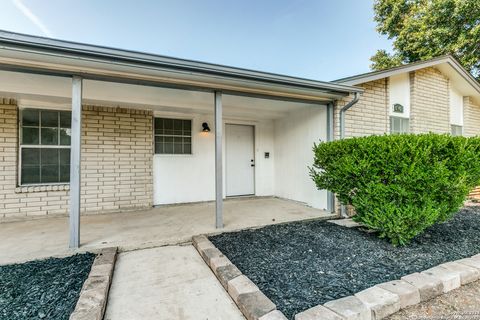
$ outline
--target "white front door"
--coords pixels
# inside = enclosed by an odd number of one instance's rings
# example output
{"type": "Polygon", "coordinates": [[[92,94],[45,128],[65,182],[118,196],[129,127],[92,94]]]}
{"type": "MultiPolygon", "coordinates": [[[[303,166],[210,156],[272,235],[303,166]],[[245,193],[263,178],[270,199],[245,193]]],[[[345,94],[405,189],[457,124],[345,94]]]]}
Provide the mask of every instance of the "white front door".
{"type": "Polygon", "coordinates": [[[226,164],[226,196],[231,196],[252,195],[255,193],[254,184],[255,165],[254,150],[254,127],[247,125],[237,125],[227,124],[225,129],[226,145],[226,156],[225,160],[226,164]]]}

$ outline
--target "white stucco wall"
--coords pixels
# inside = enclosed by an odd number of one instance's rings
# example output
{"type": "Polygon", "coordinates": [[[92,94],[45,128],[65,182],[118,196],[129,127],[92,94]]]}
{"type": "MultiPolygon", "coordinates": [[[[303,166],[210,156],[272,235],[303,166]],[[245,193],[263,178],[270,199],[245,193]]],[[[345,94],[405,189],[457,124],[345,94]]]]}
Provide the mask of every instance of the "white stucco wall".
{"type": "MultiPolygon", "coordinates": [[[[167,113],[155,113],[155,117],[167,117],[192,120],[192,155],[153,155],[154,185],[154,205],[206,201],[215,200],[215,188],[214,179],[215,175],[214,158],[214,123],[212,115],[193,114],[191,115],[167,113]],[[206,121],[213,132],[207,133],[201,133],[201,125],[206,121]]],[[[246,121],[225,119],[224,123],[245,124],[253,125],[255,129],[255,195],[260,196],[270,196],[274,194],[274,163],[273,120],[257,121],[246,121]],[[270,152],[270,159],[264,159],[264,152],[270,152]]],[[[225,134],[223,140],[225,151],[225,134]]],[[[225,170],[225,163],[222,168],[225,170]]]]}
{"type": "Polygon", "coordinates": [[[396,75],[389,78],[389,112],[391,116],[410,118],[410,78],[408,73],[401,73],[403,74],[396,75]],[[394,104],[400,104],[405,107],[403,113],[393,112],[393,108],[394,104]]]}
{"type": "Polygon", "coordinates": [[[302,109],[293,112],[288,116],[275,121],[275,195],[280,197],[299,201],[316,208],[322,209],[326,209],[327,205],[327,193],[325,190],[319,191],[309,176],[308,166],[311,166],[313,162],[313,142],[326,141],[327,125],[326,107],[316,106],[310,108],[302,109]]]}
{"type": "Polygon", "coordinates": [[[275,162],[274,139],[274,123],[272,119],[268,121],[265,121],[254,124],[255,128],[255,194],[258,196],[270,196],[274,195],[274,168],[275,162]],[[265,159],[265,152],[269,152],[269,158],[265,159]]]}
{"type": "Polygon", "coordinates": [[[450,124],[461,126],[463,126],[463,97],[458,91],[453,88],[450,88],[449,102],[450,110],[450,124]]]}

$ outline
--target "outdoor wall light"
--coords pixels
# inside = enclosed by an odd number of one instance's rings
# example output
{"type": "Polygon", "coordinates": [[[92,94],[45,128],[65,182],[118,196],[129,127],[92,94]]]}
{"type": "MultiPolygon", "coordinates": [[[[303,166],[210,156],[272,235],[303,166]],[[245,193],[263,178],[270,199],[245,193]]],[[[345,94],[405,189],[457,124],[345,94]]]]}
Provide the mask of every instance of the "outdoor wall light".
{"type": "Polygon", "coordinates": [[[210,132],[211,130],[208,125],[209,124],[205,122],[203,123],[202,124],[202,128],[203,126],[202,132],[210,132]]]}
{"type": "Polygon", "coordinates": [[[404,112],[404,108],[403,105],[396,103],[393,106],[393,112],[402,113],[404,112]]]}

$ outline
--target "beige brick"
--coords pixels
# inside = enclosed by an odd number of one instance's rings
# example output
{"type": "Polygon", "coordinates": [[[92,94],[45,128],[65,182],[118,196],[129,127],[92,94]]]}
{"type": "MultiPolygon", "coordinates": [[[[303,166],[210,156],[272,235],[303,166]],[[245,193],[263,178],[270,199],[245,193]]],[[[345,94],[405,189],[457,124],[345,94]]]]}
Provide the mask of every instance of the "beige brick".
{"type": "MultiPolygon", "coordinates": [[[[374,134],[383,134],[389,131],[388,98],[388,79],[381,79],[379,80],[365,83],[359,86],[365,90],[357,104],[346,112],[345,123],[345,137],[349,137],[362,136],[374,134]]],[[[334,118],[334,132],[335,138],[339,138],[340,134],[340,118],[339,120],[340,109],[353,99],[353,95],[339,101],[335,107],[334,118]]]]}
{"type": "Polygon", "coordinates": [[[464,135],[468,137],[480,135],[480,106],[474,104],[471,97],[464,97],[464,135]]]}
{"type": "Polygon", "coordinates": [[[411,133],[425,133],[429,132],[440,133],[448,133],[452,130],[450,129],[449,98],[449,80],[441,72],[434,68],[424,68],[416,71],[410,74],[411,95],[410,126],[411,133]]]}
{"type": "MultiPolygon", "coordinates": [[[[151,111],[93,106],[83,106],[82,167],[82,213],[97,213],[147,208],[152,205],[153,182],[151,161],[153,144],[151,131],[153,116],[151,111]]],[[[18,131],[17,108],[13,100],[0,98],[0,200],[0,220],[21,216],[67,214],[69,204],[69,191],[63,186],[36,186],[17,188],[18,131]]]]}

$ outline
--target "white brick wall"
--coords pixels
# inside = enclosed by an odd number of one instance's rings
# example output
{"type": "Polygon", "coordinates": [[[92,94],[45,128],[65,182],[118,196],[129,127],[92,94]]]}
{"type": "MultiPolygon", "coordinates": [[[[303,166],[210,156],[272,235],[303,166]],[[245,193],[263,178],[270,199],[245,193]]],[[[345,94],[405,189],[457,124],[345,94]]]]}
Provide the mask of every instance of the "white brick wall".
{"type": "Polygon", "coordinates": [[[470,97],[464,97],[464,135],[468,137],[473,136],[480,135],[480,106],[474,104],[470,97]]]}
{"type": "MultiPolygon", "coordinates": [[[[451,133],[449,107],[449,79],[435,68],[426,68],[410,73],[410,97],[411,101],[410,120],[410,129],[412,133],[424,133],[428,132],[441,133],[451,133]]],[[[365,90],[358,103],[346,112],[345,125],[345,137],[353,137],[386,133],[390,132],[389,105],[389,85],[387,78],[358,85],[365,90]]],[[[470,97],[464,97],[464,136],[480,135],[480,106],[474,105],[470,97]]],[[[350,96],[338,102],[334,112],[335,139],[339,138],[340,121],[339,116],[340,109],[354,97],[350,96]]]]}
{"type": "MultiPolygon", "coordinates": [[[[451,133],[449,109],[449,79],[435,68],[426,68],[410,73],[411,96],[410,129],[412,133],[424,133],[428,132],[441,133],[451,133]]],[[[366,90],[361,96],[359,102],[346,112],[345,127],[345,137],[352,137],[388,133],[390,124],[388,109],[389,103],[389,96],[388,78],[387,78],[358,85],[366,90]]],[[[480,135],[480,106],[474,105],[469,97],[464,97],[464,132],[466,136],[480,135]]],[[[338,101],[334,114],[335,138],[339,139],[339,128],[340,124],[339,115],[340,109],[354,97],[350,96],[338,101]]]]}
{"type": "MultiPolygon", "coordinates": [[[[152,155],[153,151],[152,134],[152,112],[141,110],[83,106],[82,143],[82,213],[99,213],[147,208],[152,206],[152,155]]],[[[18,157],[18,112],[14,101],[0,98],[0,221],[19,217],[64,214],[68,213],[69,198],[68,185],[17,187],[18,157]]]]}
{"type": "MultiPolygon", "coordinates": [[[[365,90],[360,99],[353,107],[346,111],[345,124],[345,137],[354,137],[375,134],[383,134],[389,131],[388,97],[388,80],[387,78],[370,82],[359,85],[365,90]]],[[[335,132],[335,139],[339,139],[340,118],[339,116],[341,108],[353,99],[353,95],[338,101],[334,114],[335,132]]]]}
{"type": "Polygon", "coordinates": [[[152,194],[153,182],[152,178],[153,132],[153,116],[151,111],[129,109],[86,106],[83,109],[83,128],[84,132],[82,142],[82,180],[85,185],[82,191],[84,210],[88,212],[104,212],[144,208],[152,206],[152,194]]]}
{"type": "Polygon", "coordinates": [[[434,68],[425,68],[410,74],[411,94],[410,129],[412,133],[425,133],[429,132],[438,133],[451,133],[450,125],[449,104],[449,80],[439,71],[434,68]]]}

